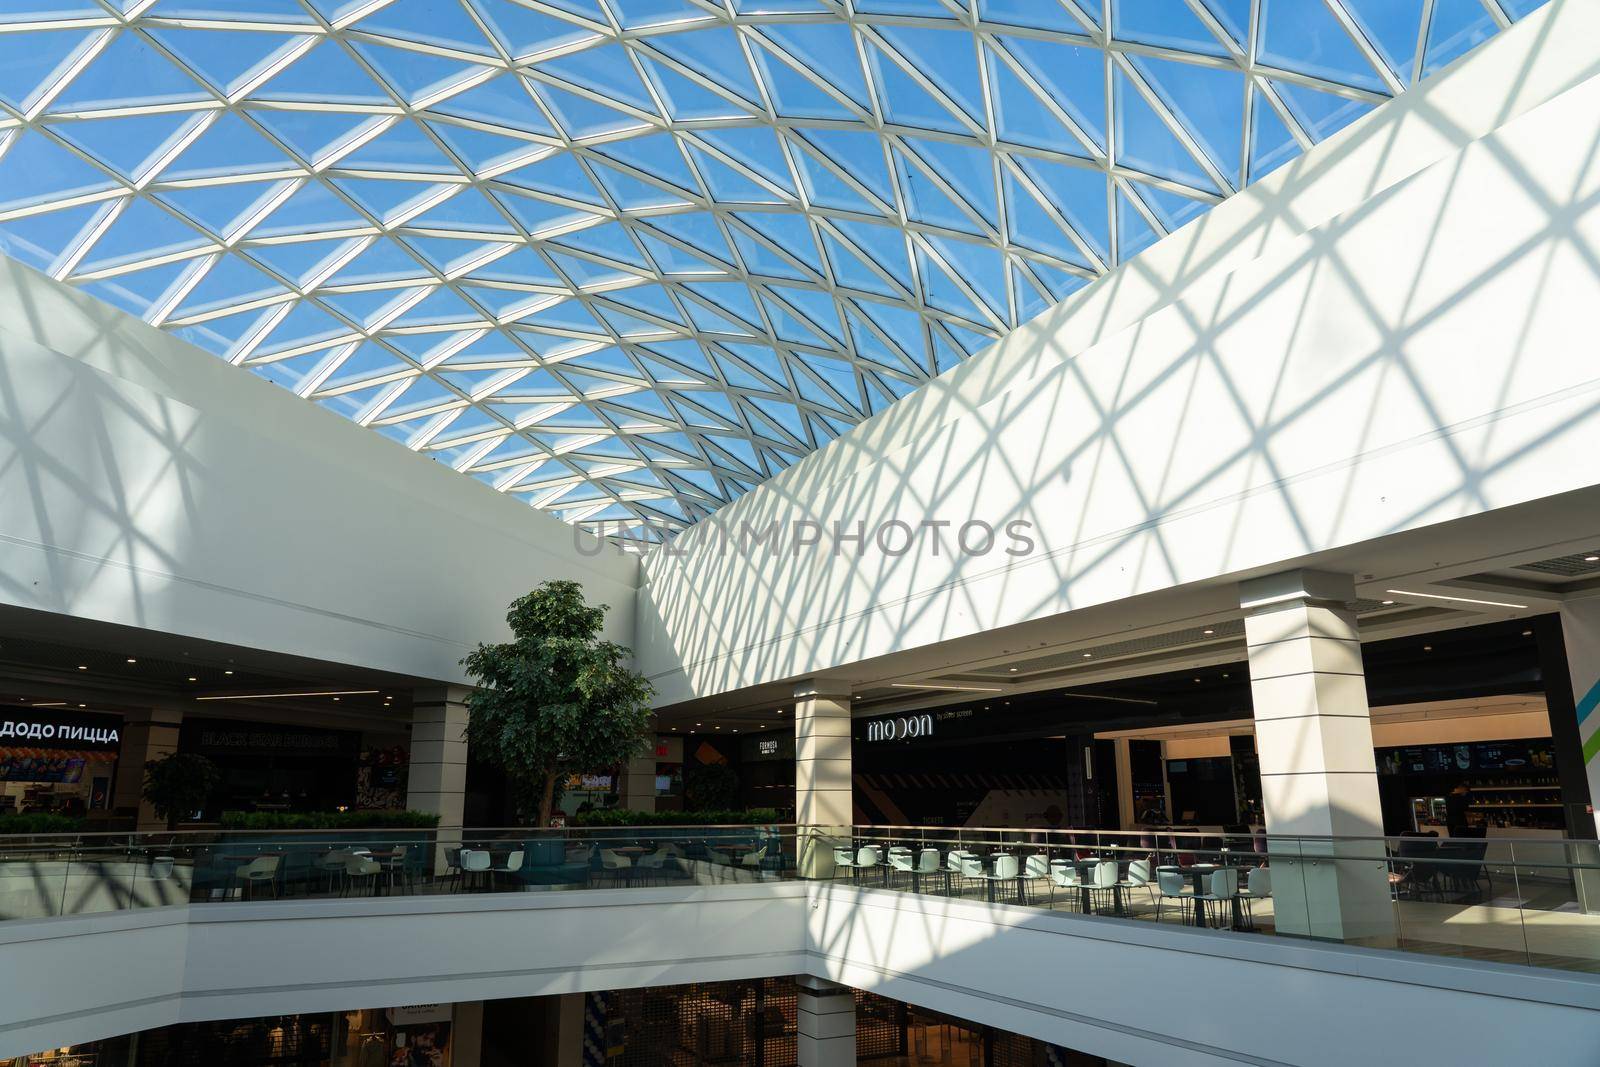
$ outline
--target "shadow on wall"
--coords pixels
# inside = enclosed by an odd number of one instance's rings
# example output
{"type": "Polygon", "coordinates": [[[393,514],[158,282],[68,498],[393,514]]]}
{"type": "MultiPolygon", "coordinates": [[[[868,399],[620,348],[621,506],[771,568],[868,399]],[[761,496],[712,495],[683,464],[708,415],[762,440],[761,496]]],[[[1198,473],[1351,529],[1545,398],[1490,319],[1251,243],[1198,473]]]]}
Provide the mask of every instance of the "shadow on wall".
{"type": "Polygon", "coordinates": [[[1241,198],[1239,212],[1223,205],[974,359],[748,494],[650,557],[640,617],[640,662],[666,703],[786,678],[1187,583],[1288,562],[1318,552],[1594,484],[1595,469],[1577,460],[1600,446],[1596,363],[1570,343],[1600,328],[1600,79],[1591,79],[1475,141],[1419,90],[1370,115],[1241,198]],[[957,550],[958,527],[973,518],[998,531],[1024,520],[1034,549],[1011,557],[1003,532],[987,555],[957,550]],[[1392,185],[1384,174],[1417,166],[1388,156],[1407,137],[1466,147],[1392,185]],[[804,521],[817,546],[750,547],[749,536],[804,521]],[[948,522],[897,554],[875,539],[895,523],[948,522]],[[1328,218],[1329,200],[1354,206],[1328,218]]]}

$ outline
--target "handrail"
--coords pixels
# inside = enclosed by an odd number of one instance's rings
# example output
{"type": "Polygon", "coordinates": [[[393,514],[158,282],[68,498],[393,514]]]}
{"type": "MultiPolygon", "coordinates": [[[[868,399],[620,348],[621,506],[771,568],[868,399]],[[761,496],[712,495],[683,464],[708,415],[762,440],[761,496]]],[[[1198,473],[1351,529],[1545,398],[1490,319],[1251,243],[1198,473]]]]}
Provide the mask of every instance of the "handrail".
{"type": "Polygon", "coordinates": [[[266,828],[253,829],[239,828],[160,830],[88,831],[73,832],[0,834],[0,846],[14,839],[38,840],[56,838],[114,837],[119,838],[137,837],[218,836],[239,834],[284,836],[341,833],[433,833],[442,831],[450,833],[560,833],[573,831],[739,829],[764,828],[793,829],[802,824],[777,822],[740,824],[655,824],[622,826],[544,827],[512,826],[484,827],[460,827],[452,825],[427,827],[345,827],[278,829],[266,828]]]}

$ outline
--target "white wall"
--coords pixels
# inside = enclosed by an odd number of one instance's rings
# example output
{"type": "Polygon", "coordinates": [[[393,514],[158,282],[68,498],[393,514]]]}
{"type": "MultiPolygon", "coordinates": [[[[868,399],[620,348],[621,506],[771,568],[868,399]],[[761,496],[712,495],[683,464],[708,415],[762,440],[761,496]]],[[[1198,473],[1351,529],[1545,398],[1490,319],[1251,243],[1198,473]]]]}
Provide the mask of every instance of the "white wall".
{"type": "Polygon", "coordinates": [[[1558,0],[1439,77],[1393,101],[971,360],[727,507],[648,562],[640,619],[641,663],[667,703],[782,680],[1191,583],[1233,579],[1393,534],[1594,485],[1600,471],[1588,458],[1600,445],[1600,375],[1589,346],[1571,343],[1600,328],[1600,217],[1593,199],[1600,114],[1600,5],[1558,0]],[[1032,521],[1039,548],[1025,558],[952,556],[904,555],[719,553],[721,532],[805,520],[849,530],[893,520],[1032,521]]]}
{"type": "Polygon", "coordinates": [[[1205,1063],[1229,1056],[1291,1064],[1524,1062],[1530,1046],[1547,1067],[1592,1063],[1600,1032],[1600,985],[1593,977],[1134,922],[837,885],[789,882],[754,885],[206,905],[0,923],[0,1058],[178,1022],[563,993],[807,973],[1131,1064],[1205,1063]],[[1493,1020],[1492,1027],[1440,1024],[1463,1019],[1493,1020]]]}
{"type": "Polygon", "coordinates": [[[741,887],[646,889],[230,904],[151,909],[98,916],[14,921],[0,926],[0,1059],[176,1022],[538,995],[791,974],[805,971],[805,884],[788,883],[741,887]]]}
{"type": "Polygon", "coordinates": [[[1590,1064],[1600,1038],[1600,985],[1587,976],[1539,972],[1182,927],[1084,917],[909,894],[823,886],[808,922],[814,975],[1128,1064],[1273,1063],[1313,1067],[1376,1064],[1590,1064]]]}
{"type": "Polygon", "coordinates": [[[633,636],[637,566],[630,558],[580,556],[567,526],[110,307],[13,262],[0,261],[0,502],[0,603],[449,681],[463,680],[458,661],[473,644],[502,635],[507,602],[546,578],[577,577],[594,600],[611,604],[610,633],[626,644],[633,636]]]}

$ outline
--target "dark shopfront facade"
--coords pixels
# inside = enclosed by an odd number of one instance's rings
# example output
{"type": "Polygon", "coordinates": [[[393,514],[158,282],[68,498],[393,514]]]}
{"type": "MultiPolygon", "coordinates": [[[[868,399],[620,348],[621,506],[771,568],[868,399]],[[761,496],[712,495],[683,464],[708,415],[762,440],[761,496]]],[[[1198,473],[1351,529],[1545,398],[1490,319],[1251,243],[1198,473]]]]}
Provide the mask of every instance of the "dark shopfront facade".
{"type": "Polygon", "coordinates": [[[205,821],[215,821],[222,811],[324,812],[357,807],[404,807],[405,769],[404,750],[363,750],[361,732],[221,719],[186,718],[180,730],[179,751],[202,754],[223,772],[204,814],[205,821]]]}
{"type": "MultiPolygon", "coordinates": [[[[877,824],[1117,828],[1120,823],[1115,742],[1095,735],[1253,721],[1248,665],[1240,662],[1048,692],[990,698],[923,711],[865,716],[856,720],[853,750],[857,816],[877,824]]],[[[1557,617],[1545,616],[1365,644],[1363,648],[1369,703],[1374,709],[1524,696],[1548,713],[1548,727],[1524,736],[1465,742],[1429,739],[1427,723],[1415,727],[1407,744],[1376,747],[1386,833],[1419,830],[1418,815],[1460,783],[1472,791],[1476,825],[1582,836],[1594,833],[1557,617]]],[[[1260,785],[1253,740],[1246,729],[1204,759],[1162,759],[1160,742],[1132,741],[1129,765],[1135,823],[1260,824],[1260,785]]]]}
{"type": "Polygon", "coordinates": [[[57,707],[6,709],[0,716],[0,813],[56,813],[77,816],[108,809],[117,771],[122,717],[57,707]]]}

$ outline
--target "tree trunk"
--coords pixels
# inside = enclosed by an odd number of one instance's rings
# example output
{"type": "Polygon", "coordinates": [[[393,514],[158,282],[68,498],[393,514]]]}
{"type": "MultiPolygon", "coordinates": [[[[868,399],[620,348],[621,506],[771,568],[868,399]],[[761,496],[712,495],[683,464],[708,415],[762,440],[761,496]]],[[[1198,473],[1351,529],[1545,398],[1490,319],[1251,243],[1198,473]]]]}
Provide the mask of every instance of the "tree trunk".
{"type": "Polygon", "coordinates": [[[553,804],[554,787],[557,773],[555,769],[547,767],[545,771],[540,796],[538,812],[538,827],[543,828],[549,827],[553,804]]]}

